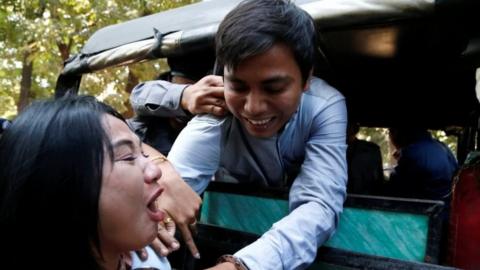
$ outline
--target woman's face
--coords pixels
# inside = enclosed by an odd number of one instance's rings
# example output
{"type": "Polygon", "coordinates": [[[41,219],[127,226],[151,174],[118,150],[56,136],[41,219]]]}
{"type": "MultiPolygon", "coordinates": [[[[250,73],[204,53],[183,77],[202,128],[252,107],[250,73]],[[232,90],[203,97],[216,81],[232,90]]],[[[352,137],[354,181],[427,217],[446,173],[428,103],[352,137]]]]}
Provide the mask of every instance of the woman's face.
{"type": "Polygon", "coordinates": [[[157,234],[157,223],[163,219],[165,214],[156,208],[155,201],[162,193],[163,187],[157,182],[161,176],[161,172],[159,168],[143,155],[139,139],[127,126],[124,122],[107,114],[104,118],[104,125],[110,138],[110,142],[113,148],[113,161],[106,155],[103,168],[103,175],[99,206],[99,235],[102,250],[112,250],[123,252],[138,249],[145,246],[153,241],[157,234]]]}

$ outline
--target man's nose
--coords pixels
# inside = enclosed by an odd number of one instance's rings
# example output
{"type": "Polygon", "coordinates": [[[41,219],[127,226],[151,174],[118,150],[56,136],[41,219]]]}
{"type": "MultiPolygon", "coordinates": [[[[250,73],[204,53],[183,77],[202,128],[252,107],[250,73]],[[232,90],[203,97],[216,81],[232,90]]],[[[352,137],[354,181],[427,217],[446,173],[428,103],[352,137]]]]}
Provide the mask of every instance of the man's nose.
{"type": "Polygon", "coordinates": [[[261,114],[265,112],[267,108],[267,105],[265,101],[265,97],[258,91],[254,90],[247,95],[244,106],[245,113],[246,112],[251,115],[256,115],[261,114]]]}

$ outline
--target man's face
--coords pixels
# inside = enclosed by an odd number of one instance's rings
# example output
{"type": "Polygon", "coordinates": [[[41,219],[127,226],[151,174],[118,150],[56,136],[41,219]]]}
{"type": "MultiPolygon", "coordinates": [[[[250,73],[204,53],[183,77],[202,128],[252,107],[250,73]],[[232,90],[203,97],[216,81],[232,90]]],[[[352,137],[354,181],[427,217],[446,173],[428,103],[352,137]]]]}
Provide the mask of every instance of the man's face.
{"type": "Polygon", "coordinates": [[[273,136],[283,127],[297,109],[302,92],[307,88],[307,84],[303,85],[301,73],[299,68],[289,47],[282,43],[278,43],[269,50],[261,54],[247,58],[238,65],[235,70],[224,69],[225,96],[226,104],[235,117],[239,119],[249,134],[256,137],[260,137],[264,138],[273,136]]]}

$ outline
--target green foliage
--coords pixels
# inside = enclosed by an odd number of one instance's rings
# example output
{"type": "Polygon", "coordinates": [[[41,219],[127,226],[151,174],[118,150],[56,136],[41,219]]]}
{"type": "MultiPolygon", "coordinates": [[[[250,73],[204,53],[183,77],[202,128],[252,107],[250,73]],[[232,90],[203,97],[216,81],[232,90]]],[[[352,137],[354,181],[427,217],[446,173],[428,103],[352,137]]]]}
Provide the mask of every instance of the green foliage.
{"type": "MultiPolygon", "coordinates": [[[[2,0],[0,9],[0,117],[13,118],[17,112],[16,104],[19,96],[23,57],[26,52],[33,63],[32,88],[29,93],[29,100],[50,97],[53,93],[56,80],[63,67],[63,61],[70,56],[79,52],[88,38],[97,30],[106,26],[169,9],[196,2],[196,0],[166,0],[158,1],[136,0],[132,1],[122,0],[100,0],[96,1],[82,0],[2,0]]],[[[124,92],[129,71],[141,80],[154,78],[165,65],[158,61],[150,63],[144,63],[122,68],[100,72],[83,79],[82,86],[82,93],[97,95],[109,102],[120,111],[126,111],[125,102],[128,98],[128,93],[124,92]]]]}

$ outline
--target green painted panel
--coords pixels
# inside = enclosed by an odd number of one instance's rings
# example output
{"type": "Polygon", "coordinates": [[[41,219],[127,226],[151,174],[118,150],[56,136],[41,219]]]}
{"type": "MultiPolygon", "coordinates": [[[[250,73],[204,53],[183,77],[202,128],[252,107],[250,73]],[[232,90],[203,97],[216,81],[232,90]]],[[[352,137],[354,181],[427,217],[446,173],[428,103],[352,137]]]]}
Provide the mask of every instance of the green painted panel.
{"type": "MultiPolygon", "coordinates": [[[[423,262],[426,250],[428,227],[428,217],[414,214],[353,208],[345,208],[336,233],[325,245],[331,247],[362,253],[410,261],[423,262]]],[[[214,192],[205,192],[201,215],[202,222],[241,231],[248,232],[260,235],[269,229],[273,223],[280,219],[288,213],[288,201],[274,199],[214,192]]],[[[325,265],[317,269],[329,269],[325,265]]]]}
{"type": "Polygon", "coordinates": [[[428,217],[426,216],[412,214],[353,208],[347,208],[343,211],[337,232],[325,245],[331,247],[339,248],[357,252],[404,260],[421,262],[424,261],[426,250],[428,227],[428,217]]]}
{"type": "Polygon", "coordinates": [[[273,223],[288,214],[288,202],[284,200],[279,200],[248,196],[214,192],[205,192],[203,200],[201,215],[200,220],[205,223],[217,225],[231,229],[252,233],[260,235],[270,229],[273,223]]]}

